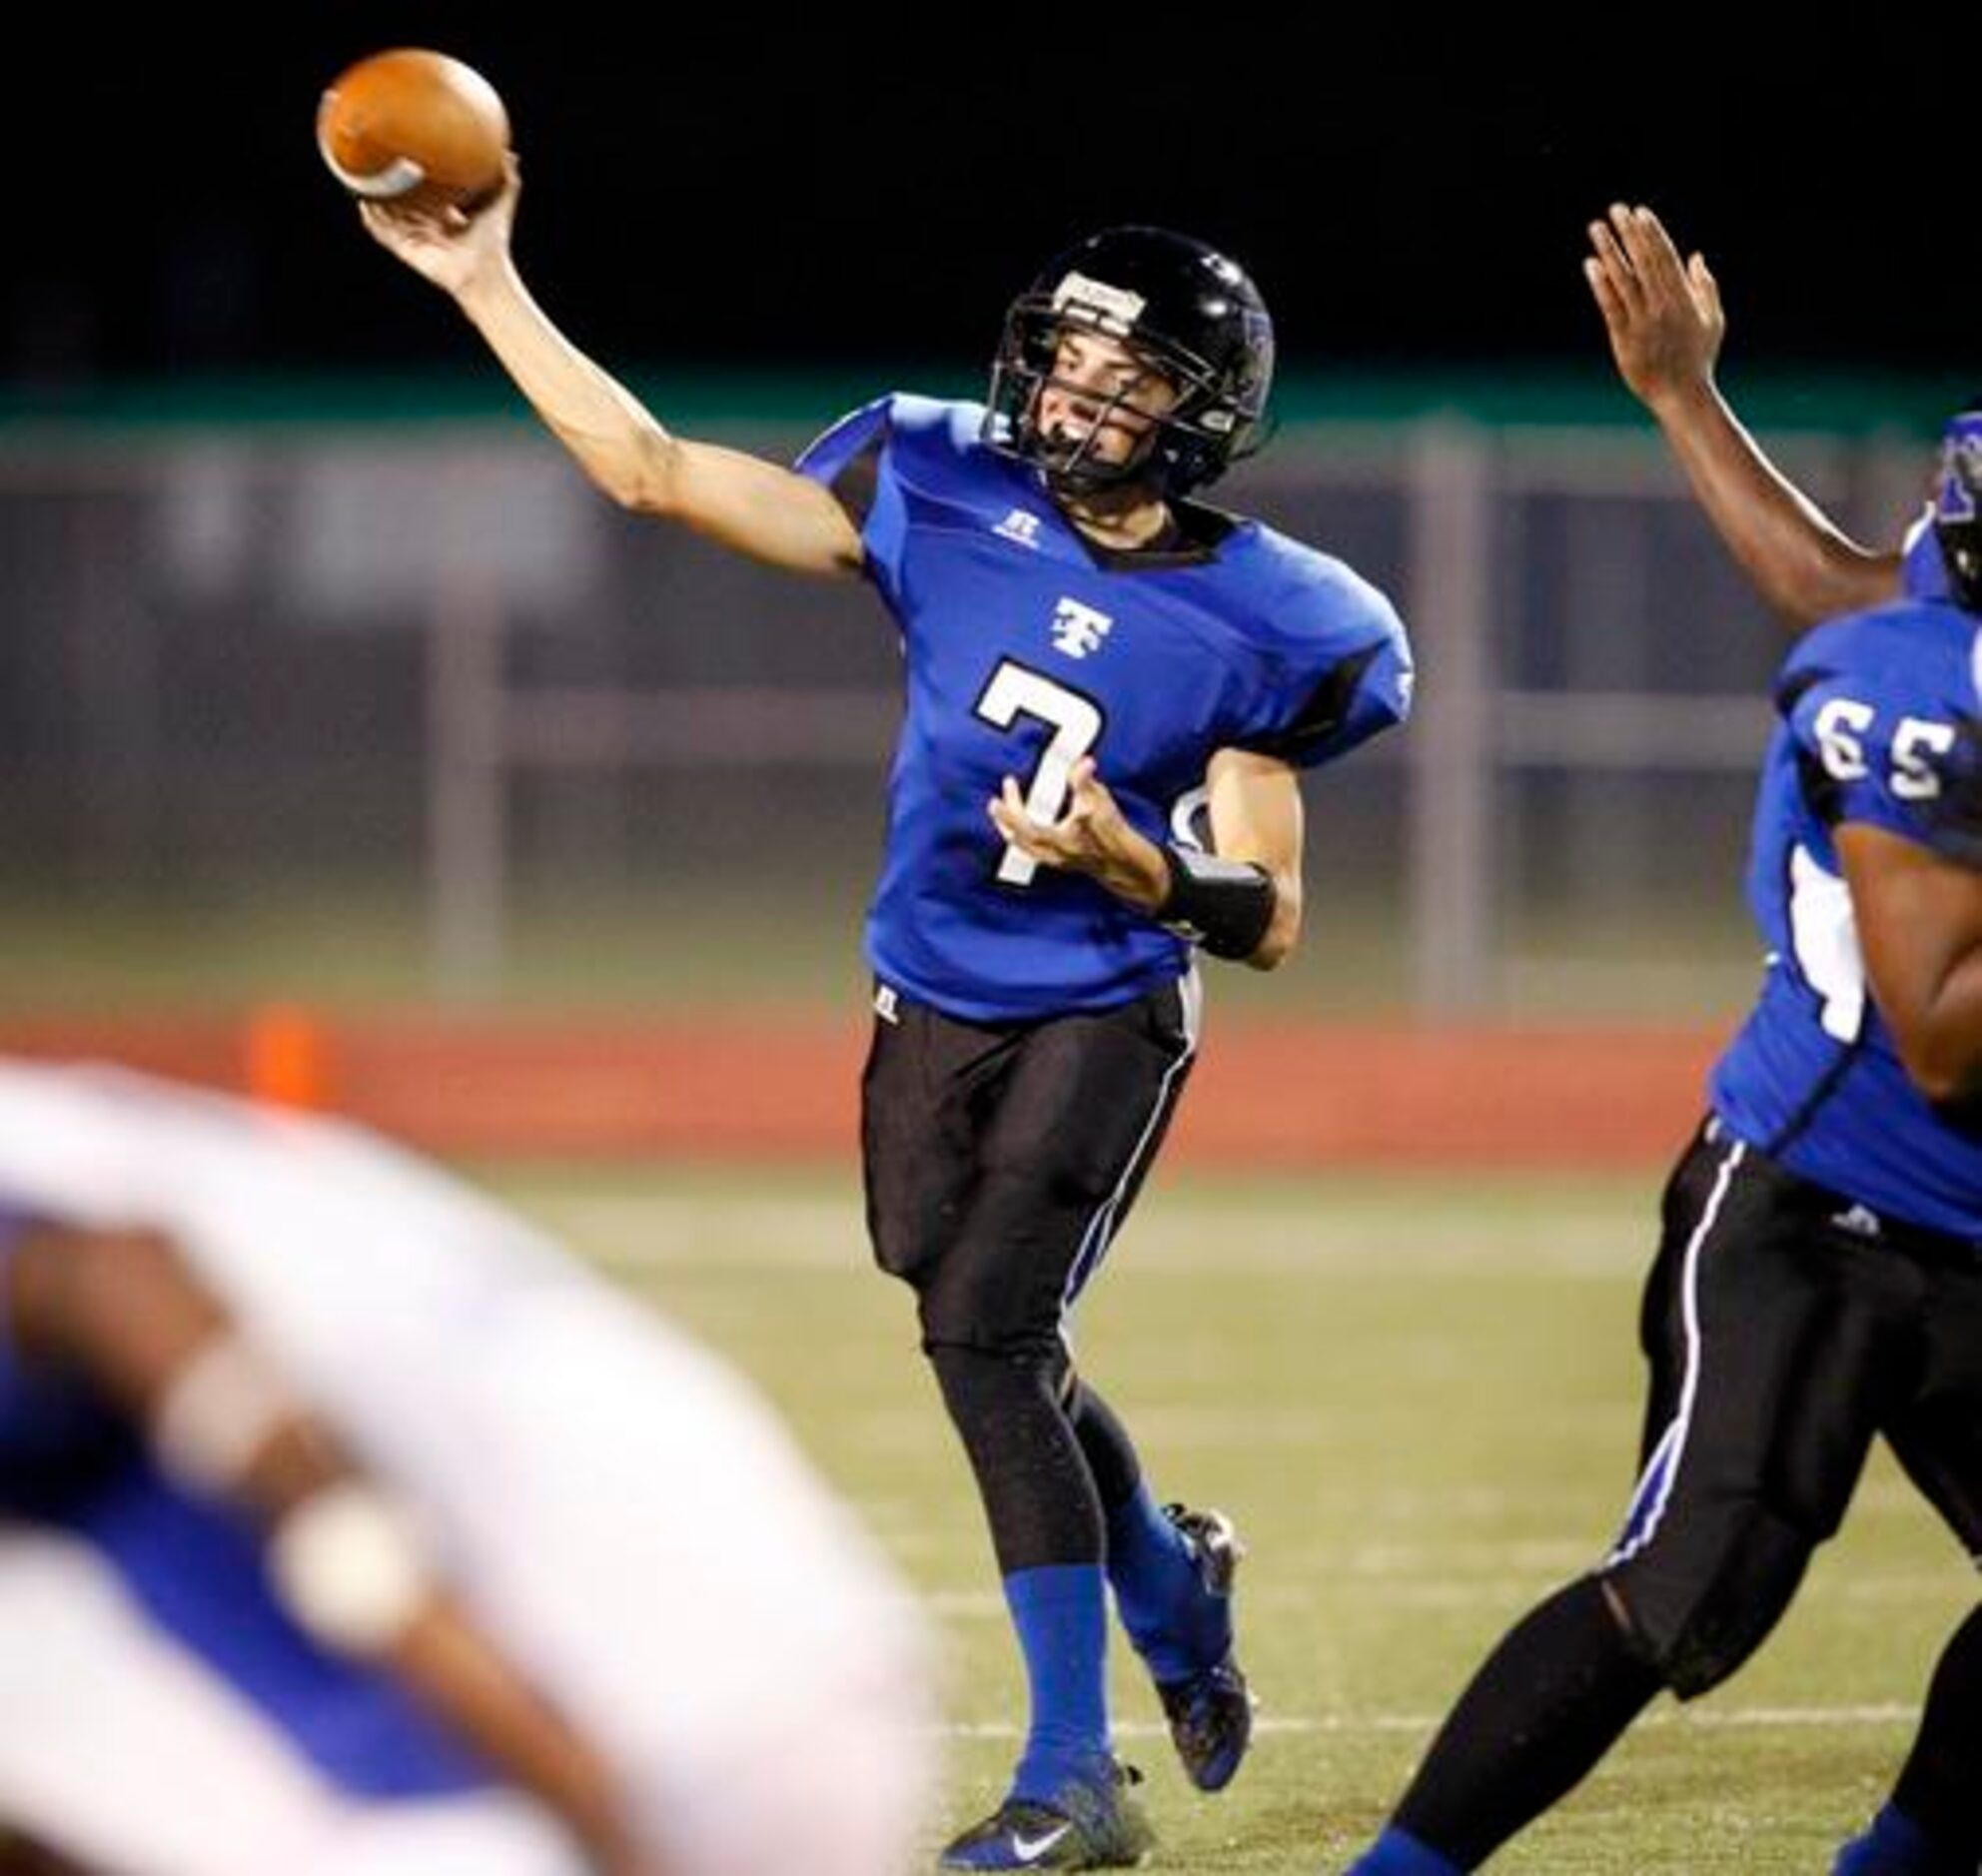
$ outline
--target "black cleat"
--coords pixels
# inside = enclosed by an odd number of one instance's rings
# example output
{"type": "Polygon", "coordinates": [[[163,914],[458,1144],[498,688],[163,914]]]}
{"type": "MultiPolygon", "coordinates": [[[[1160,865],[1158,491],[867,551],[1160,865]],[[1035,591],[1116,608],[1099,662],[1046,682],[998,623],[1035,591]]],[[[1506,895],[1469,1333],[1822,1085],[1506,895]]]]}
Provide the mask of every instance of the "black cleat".
{"type": "Polygon", "coordinates": [[[1142,1862],[1154,1844],[1154,1834],[1127,1788],[1141,1780],[1134,1768],[1111,1762],[1105,1782],[1074,1781],[1059,1789],[1050,1805],[1009,1797],[994,1813],[954,1839],[940,1855],[939,1869],[967,1871],[1082,1870],[1134,1867],[1142,1862]]]}
{"type": "MultiPolygon", "coordinates": [[[[1231,1649],[1211,1668],[1178,1680],[1158,1683],[1157,1689],[1176,1750],[1191,1782],[1203,1792],[1221,1791],[1236,1774],[1250,1745],[1254,1705],[1246,1678],[1231,1649]]],[[[1229,1597],[1244,1548],[1229,1517],[1217,1510],[1193,1511],[1176,1504],[1165,1506],[1165,1514],[1190,1544],[1204,1587],[1212,1595],[1229,1597]]]]}

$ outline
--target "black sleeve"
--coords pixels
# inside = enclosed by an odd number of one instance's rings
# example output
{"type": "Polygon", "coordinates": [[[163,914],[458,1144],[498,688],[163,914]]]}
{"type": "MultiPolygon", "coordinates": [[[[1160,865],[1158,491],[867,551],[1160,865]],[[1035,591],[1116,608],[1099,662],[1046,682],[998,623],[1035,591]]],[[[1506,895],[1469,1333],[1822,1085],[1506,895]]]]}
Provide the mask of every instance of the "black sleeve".
{"type": "Polygon", "coordinates": [[[1350,655],[1331,668],[1288,723],[1235,745],[1251,752],[1275,758],[1297,766],[1307,766],[1306,759],[1345,724],[1364,676],[1384,646],[1378,641],[1350,655]]]}
{"type": "Polygon", "coordinates": [[[880,459],[887,440],[886,427],[879,427],[863,446],[846,462],[827,485],[858,530],[864,528],[877,492],[880,459]]]}

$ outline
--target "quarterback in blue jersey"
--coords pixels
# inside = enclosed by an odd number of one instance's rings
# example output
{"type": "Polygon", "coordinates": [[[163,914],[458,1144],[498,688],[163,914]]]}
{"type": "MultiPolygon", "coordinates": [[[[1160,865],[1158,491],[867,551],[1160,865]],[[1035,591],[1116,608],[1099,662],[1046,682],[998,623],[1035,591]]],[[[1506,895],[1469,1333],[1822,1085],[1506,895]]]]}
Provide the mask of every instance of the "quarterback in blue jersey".
{"type": "MultiPolygon", "coordinates": [[[[1687,1699],[1721,1682],[1761,1644],[1790,1601],[1813,1549],[1837,1529],[1874,1437],[1882,1437],[1970,1556],[1982,1558],[1982,406],[1948,424],[1932,503],[1900,553],[1873,553],[1844,536],[1777,472],[1720,400],[1711,376],[1724,323],[1710,275],[1697,257],[1686,267],[1649,211],[1620,207],[1593,228],[1589,276],[1623,376],[1658,418],[1716,525],[1764,591],[1800,630],[1774,690],[1779,723],[1765,759],[1755,818],[1749,894],[1769,955],[1759,1004],[1713,1072],[1708,1116],[1671,1177],[1641,1324],[1651,1378],[1638,1482],[1617,1541],[1596,1569],[1544,1600],[1507,1634],[1460,1699],[1359,1876],[1446,1876],[1472,1869],[1574,1785],[1662,1688],[1687,1699]]],[[[1972,1773],[1982,1725],[1982,1611],[1961,1624],[1936,1667],[1919,1731],[1888,1805],[1837,1857],[1833,1876],[1973,1876],[1982,1857],[1982,1791],[1972,1773]]]]}
{"type": "Polygon", "coordinates": [[[868,1221],[877,1261],[916,1292],[923,1346],[975,1473],[1031,1690],[1027,1740],[1005,1799],[942,1852],[947,1869],[1097,1868],[1135,1863],[1151,1837],[1113,1752],[1104,1674],[1108,1595],[1153,1678],[1186,1774],[1203,1791],[1226,1785],[1249,1746],[1252,1698],[1234,1652],[1231,1584],[1241,1549],[1229,1518],[1158,1502],[1122,1423],[1071,1364],[1068,1319],[1130,1208],[1188,1074],[1197,1043],[1197,951],[1269,969],[1297,940],[1301,907],[1301,770],[1335,758],[1408,713],[1412,664],[1401,624],[1386,598],[1342,563],[1197,495],[1259,442],[1274,356],[1262,297],[1239,267],[1204,244],[1158,228],[1110,229],[1059,258],[1010,306],[984,404],[889,395],[848,416],[791,469],[676,438],[558,334],[522,289],[507,251],[514,185],[473,224],[446,226],[364,211],[375,236],[452,295],[586,472],[624,506],[674,519],[758,559],[805,572],[865,576],[893,618],[905,649],[906,712],[889,782],[887,847],[866,930],[876,1009],[861,1118],[868,1221]]]}

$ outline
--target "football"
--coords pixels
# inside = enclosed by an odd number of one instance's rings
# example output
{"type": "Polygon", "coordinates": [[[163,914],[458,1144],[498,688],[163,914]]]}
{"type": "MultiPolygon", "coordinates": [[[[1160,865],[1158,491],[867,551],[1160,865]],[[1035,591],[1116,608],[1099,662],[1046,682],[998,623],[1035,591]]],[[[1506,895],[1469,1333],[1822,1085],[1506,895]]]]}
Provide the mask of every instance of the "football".
{"type": "Polygon", "coordinates": [[[509,133],[506,111],[494,86],[463,62],[431,50],[399,49],[380,53],[348,67],[323,94],[317,117],[317,139],[323,158],[339,181],[356,196],[422,214],[453,207],[472,214],[501,191],[509,133]]]}

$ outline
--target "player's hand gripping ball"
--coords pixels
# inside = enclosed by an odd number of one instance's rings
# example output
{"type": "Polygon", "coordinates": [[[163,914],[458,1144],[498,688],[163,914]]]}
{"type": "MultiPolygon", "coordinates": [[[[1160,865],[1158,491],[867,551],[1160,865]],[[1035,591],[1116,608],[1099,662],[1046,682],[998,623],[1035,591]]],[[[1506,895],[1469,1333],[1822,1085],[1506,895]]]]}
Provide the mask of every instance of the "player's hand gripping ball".
{"type": "Polygon", "coordinates": [[[480,74],[458,60],[429,50],[401,49],[380,53],[350,66],[323,95],[316,118],[319,149],[335,177],[357,197],[412,215],[439,215],[452,208],[470,216],[501,192],[509,135],[507,116],[498,94],[480,74]]]}

